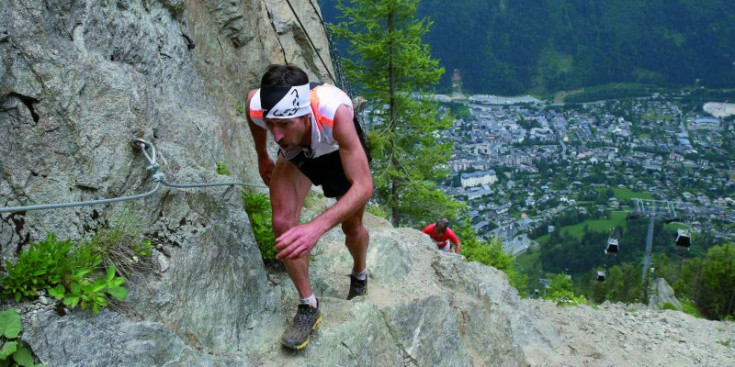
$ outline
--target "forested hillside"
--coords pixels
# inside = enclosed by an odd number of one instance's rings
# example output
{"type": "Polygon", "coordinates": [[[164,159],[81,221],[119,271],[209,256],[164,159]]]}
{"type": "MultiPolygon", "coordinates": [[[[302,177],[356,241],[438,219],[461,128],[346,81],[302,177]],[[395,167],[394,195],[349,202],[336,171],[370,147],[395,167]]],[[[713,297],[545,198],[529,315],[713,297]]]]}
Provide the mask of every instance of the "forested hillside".
{"type": "MultiPolygon", "coordinates": [[[[431,18],[434,22],[425,40],[431,47],[432,56],[441,60],[441,65],[447,70],[441,83],[441,88],[448,91],[453,70],[458,69],[461,73],[465,92],[514,94],[531,91],[540,92],[575,89],[580,87],[622,82],[649,84],[671,87],[701,85],[711,87],[735,86],[735,2],[724,0],[697,1],[691,0],[493,0],[489,1],[467,0],[421,0],[418,16],[431,18]]],[[[337,21],[336,0],[319,0],[326,21],[337,21]]]]}

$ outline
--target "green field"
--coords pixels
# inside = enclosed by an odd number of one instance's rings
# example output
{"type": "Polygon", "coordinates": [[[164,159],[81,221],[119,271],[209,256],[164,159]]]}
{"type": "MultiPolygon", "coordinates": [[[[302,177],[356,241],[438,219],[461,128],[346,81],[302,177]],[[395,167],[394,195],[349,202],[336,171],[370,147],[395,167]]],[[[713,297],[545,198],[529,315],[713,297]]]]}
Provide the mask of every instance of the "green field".
{"type": "MultiPolygon", "coordinates": [[[[589,231],[602,232],[610,232],[611,229],[619,225],[626,226],[626,218],[629,212],[625,211],[620,212],[612,212],[610,219],[587,220],[577,224],[563,227],[555,229],[563,235],[571,235],[580,240],[584,234],[584,229],[586,225],[589,231]]],[[[550,235],[547,234],[536,239],[537,242],[542,243],[546,243],[550,235]]]]}
{"type": "Polygon", "coordinates": [[[531,249],[523,252],[515,257],[516,265],[521,272],[526,274],[531,273],[532,269],[540,264],[540,252],[536,249],[531,249]]]}
{"type": "MultiPolygon", "coordinates": [[[[623,189],[615,187],[610,188],[613,190],[615,198],[622,203],[629,202],[633,198],[637,198],[649,200],[653,200],[655,198],[650,193],[634,191],[630,189],[623,189]]],[[[608,189],[603,189],[595,189],[599,192],[608,189]]]]}
{"type": "Polygon", "coordinates": [[[519,254],[514,258],[515,262],[515,266],[521,274],[524,274],[528,276],[529,281],[527,285],[530,292],[531,291],[538,286],[537,279],[545,277],[542,267],[540,257],[540,248],[532,248],[519,254]]]}
{"type": "Polygon", "coordinates": [[[542,236],[541,236],[535,239],[535,241],[541,244],[546,244],[550,236],[547,234],[542,236]]]}
{"type": "Polygon", "coordinates": [[[676,222],[672,222],[674,223],[669,223],[664,225],[664,228],[673,228],[673,230],[684,229],[689,229],[692,227],[687,224],[676,222]]]}

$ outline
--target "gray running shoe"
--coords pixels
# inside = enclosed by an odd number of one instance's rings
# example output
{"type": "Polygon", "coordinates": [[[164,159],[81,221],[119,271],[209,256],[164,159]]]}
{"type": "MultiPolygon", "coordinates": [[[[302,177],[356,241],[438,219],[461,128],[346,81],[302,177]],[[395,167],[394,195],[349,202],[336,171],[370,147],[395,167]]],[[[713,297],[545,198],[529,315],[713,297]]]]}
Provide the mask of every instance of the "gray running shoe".
{"type": "Polygon", "coordinates": [[[367,278],[364,280],[360,280],[350,275],[350,286],[348,295],[346,300],[350,300],[357,296],[362,296],[367,294],[367,278]]]}
{"type": "Polygon", "coordinates": [[[285,347],[296,350],[300,350],[306,347],[309,342],[309,337],[312,330],[314,330],[321,320],[321,314],[319,308],[314,308],[307,304],[300,304],[292,324],[284,333],[282,337],[282,343],[285,347]]]}

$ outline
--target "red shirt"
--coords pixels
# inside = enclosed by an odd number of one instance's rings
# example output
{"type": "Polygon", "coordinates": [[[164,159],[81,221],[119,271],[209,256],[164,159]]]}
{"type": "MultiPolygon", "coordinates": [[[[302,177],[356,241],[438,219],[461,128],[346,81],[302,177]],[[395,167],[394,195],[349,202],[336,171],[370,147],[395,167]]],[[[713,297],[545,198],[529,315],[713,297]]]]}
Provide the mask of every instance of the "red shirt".
{"type": "Polygon", "coordinates": [[[455,234],[451,229],[447,227],[445,232],[442,234],[437,236],[435,232],[436,223],[433,223],[426,226],[422,231],[423,233],[428,234],[437,244],[439,248],[443,247],[447,240],[449,240],[456,245],[459,241],[455,234]]]}

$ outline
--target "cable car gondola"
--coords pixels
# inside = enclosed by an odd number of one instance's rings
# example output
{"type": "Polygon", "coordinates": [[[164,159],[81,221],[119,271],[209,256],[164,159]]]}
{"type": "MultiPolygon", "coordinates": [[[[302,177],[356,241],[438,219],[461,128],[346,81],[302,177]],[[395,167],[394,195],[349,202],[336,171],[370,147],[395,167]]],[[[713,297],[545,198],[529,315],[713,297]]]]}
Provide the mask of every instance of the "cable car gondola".
{"type": "Polygon", "coordinates": [[[691,244],[691,237],[690,232],[684,229],[679,229],[677,230],[676,241],[676,245],[679,247],[688,248],[686,249],[690,248],[691,244]]]}
{"type": "Polygon", "coordinates": [[[597,280],[601,282],[604,282],[606,278],[605,271],[601,270],[597,272],[597,280]]]}
{"type": "Polygon", "coordinates": [[[608,241],[606,248],[603,252],[608,255],[611,254],[615,255],[618,253],[619,245],[618,240],[613,238],[609,238],[608,241]]]}

